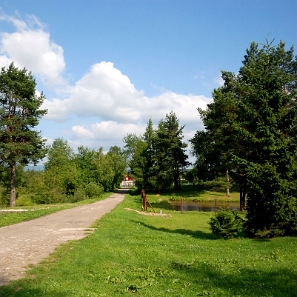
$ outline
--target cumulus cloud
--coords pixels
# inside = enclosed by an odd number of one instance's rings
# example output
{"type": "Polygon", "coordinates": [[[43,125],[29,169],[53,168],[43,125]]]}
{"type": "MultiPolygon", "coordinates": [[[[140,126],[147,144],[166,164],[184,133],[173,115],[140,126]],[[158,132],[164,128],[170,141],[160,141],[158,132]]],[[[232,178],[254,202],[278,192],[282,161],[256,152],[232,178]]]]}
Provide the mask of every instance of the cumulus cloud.
{"type": "Polygon", "coordinates": [[[134,86],[126,75],[122,74],[121,71],[115,68],[113,63],[109,62],[101,62],[92,66],[89,72],[84,75],[73,87],[69,89],[69,94],[67,98],[63,100],[46,101],[44,105],[49,111],[47,118],[55,120],[65,120],[68,114],[72,113],[82,117],[89,116],[99,117],[104,120],[110,120],[124,122],[133,122],[146,121],[150,118],[159,119],[163,118],[169,111],[174,111],[181,121],[196,122],[198,118],[197,107],[205,108],[207,103],[209,103],[209,99],[203,96],[177,94],[170,91],[166,91],[159,96],[147,97],[143,91],[136,90],[134,86]]]}
{"type": "Polygon", "coordinates": [[[102,122],[97,122],[93,124],[89,125],[77,125],[72,127],[72,133],[71,140],[73,144],[76,144],[76,146],[83,144],[85,146],[93,148],[97,148],[101,146],[107,151],[110,147],[116,145],[121,147],[123,144],[122,140],[127,134],[132,133],[139,135],[143,134],[146,125],[142,124],[137,125],[135,124],[125,124],[112,121],[104,121],[102,122]]]}
{"type": "MultiPolygon", "coordinates": [[[[127,76],[122,74],[119,70],[114,67],[113,63],[109,62],[102,62],[92,66],[89,72],[82,77],[75,85],[72,89],[68,100],[71,101],[72,111],[78,115],[83,116],[99,116],[104,119],[109,118],[121,120],[136,120],[140,117],[140,113],[133,104],[144,97],[143,92],[137,91],[127,76]]],[[[68,104],[66,100],[65,104],[68,104]]]]}
{"type": "Polygon", "coordinates": [[[134,133],[138,135],[143,134],[145,127],[145,125],[127,124],[120,123],[112,121],[105,121],[93,124],[89,126],[80,126],[80,125],[72,127],[73,139],[82,139],[87,138],[99,140],[102,139],[115,140],[121,138],[121,139],[129,133],[134,133]]]}
{"type": "Polygon", "coordinates": [[[39,22],[37,18],[33,16],[29,16],[26,21],[16,17],[8,16],[2,14],[0,17],[0,21],[5,21],[11,23],[17,31],[10,33],[5,32],[0,35],[0,65],[6,67],[12,60],[18,67],[24,67],[40,77],[43,83],[49,86],[61,85],[65,84],[62,74],[65,68],[65,64],[62,47],[50,40],[50,34],[44,30],[43,25],[39,22]]]}

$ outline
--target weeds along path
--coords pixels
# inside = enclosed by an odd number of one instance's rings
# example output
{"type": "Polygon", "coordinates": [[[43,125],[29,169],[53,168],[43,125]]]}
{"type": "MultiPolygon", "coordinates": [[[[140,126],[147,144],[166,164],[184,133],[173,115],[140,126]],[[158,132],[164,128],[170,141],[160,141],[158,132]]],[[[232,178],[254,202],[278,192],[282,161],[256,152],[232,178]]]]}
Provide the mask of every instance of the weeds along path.
{"type": "Polygon", "coordinates": [[[24,274],[29,265],[35,265],[54,251],[57,246],[70,240],[78,240],[86,236],[94,231],[90,226],[98,219],[105,214],[109,212],[124,199],[124,197],[128,190],[120,190],[104,200],[70,209],[60,211],[47,216],[5,227],[0,227],[0,286],[6,284],[11,281],[21,278],[24,274]]]}

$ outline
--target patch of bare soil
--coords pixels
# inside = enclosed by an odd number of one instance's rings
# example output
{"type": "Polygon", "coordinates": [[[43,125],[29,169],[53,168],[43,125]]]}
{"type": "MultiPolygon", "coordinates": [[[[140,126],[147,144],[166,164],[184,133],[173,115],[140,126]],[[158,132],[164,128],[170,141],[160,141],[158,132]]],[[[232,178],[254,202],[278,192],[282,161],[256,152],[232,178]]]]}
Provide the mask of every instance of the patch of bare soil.
{"type": "Polygon", "coordinates": [[[155,213],[140,211],[128,208],[124,208],[126,209],[124,210],[133,211],[139,214],[148,216],[152,216],[167,217],[171,217],[171,215],[169,214],[163,214],[162,212],[160,213],[155,213]]]}

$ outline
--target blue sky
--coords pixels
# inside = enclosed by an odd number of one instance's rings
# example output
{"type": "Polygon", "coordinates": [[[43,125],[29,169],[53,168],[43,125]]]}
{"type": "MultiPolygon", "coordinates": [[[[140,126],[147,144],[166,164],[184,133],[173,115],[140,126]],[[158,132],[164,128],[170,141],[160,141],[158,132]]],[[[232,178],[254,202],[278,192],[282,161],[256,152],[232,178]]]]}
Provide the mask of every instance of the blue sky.
{"type": "Polygon", "coordinates": [[[171,111],[175,112],[184,128],[184,141],[190,139],[198,129],[203,129],[196,107],[205,108],[210,101],[213,89],[221,86],[220,70],[226,70],[235,72],[239,70],[246,50],[252,41],[264,44],[267,37],[271,40],[275,38],[275,45],[281,40],[287,43],[287,48],[297,43],[296,19],[297,1],[251,0],[117,0],[63,0],[2,0],[0,4],[0,67],[7,66],[12,61],[19,67],[26,67],[37,78],[37,91],[43,91],[46,97],[44,108],[48,108],[48,114],[41,120],[38,128],[49,145],[55,138],[64,137],[74,149],[81,145],[96,149],[102,146],[106,152],[113,145],[123,146],[122,138],[129,133],[142,134],[150,117],[155,125],[171,111]]]}

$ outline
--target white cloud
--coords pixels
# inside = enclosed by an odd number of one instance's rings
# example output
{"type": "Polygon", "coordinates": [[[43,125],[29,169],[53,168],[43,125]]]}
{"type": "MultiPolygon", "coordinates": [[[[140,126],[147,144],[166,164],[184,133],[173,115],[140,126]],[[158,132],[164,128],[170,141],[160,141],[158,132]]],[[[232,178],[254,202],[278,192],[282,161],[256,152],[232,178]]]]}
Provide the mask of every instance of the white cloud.
{"type": "Polygon", "coordinates": [[[43,117],[46,119],[53,120],[58,122],[62,122],[66,120],[68,114],[70,109],[68,108],[70,103],[69,100],[63,100],[55,98],[51,100],[45,99],[41,107],[41,109],[47,109],[48,113],[43,117]]]}
{"type": "Polygon", "coordinates": [[[145,96],[144,92],[136,90],[134,86],[130,81],[128,77],[115,68],[113,63],[109,62],[102,62],[92,66],[89,72],[84,75],[72,88],[69,88],[69,95],[67,99],[61,100],[46,101],[43,108],[48,108],[49,112],[46,118],[56,120],[64,120],[70,113],[75,114],[81,117],[98,117],[104,120],[109,120],[135,123],[141,121],[147,122],[150,117],[155,120],[159,120],[171,111],[175,112],[181,121],[196,122],[198,118],[197,107],[205,108],[210,99],[203,96],[177,94],[173,92],[167,91],[158,96],[152,97],[145,96]]]}
{"type": "Polygon", "coordinates": [[[81,145],[88,147],[97,149],[102,146],[107,152],[111,146],[118,146],[122,147],[123,143],[122,141],[125,136],[129,133],[134,133],[138,135],[142,135],[145,129],[145,124],[127,124],[119,123],[112,121],[104,121],[102,122],[98,122],[94,124],[88,125],[77,125],[72,127],[72,133],[71,140],[72,146],[77,147],[81,145]]]}
{"type": "Polygon", "coordinates": [[[27,68],[27,69],[40,77],[44,84],[51,86],[65,84],[62,74],[65,68],[65,65],[62,47],[50,40],[50,34],[45,31],[41,24],[35,16],[28,17],[26,22],[19,18],[0,15],[0,21],[5,21],[11,23],[15,26],[16,32],[8,33],[5,32],[0,35],[0,65],[6,67],[8,63],[12,61],[18,66],[27,68]]]}
{"type": "MultiPolygon", "coordinates": [[[[71,102],[71,111],[80,116],[98,116],[104,119],[131,120],[138,120],[140,116],[140,112],[135,108],[134,103],[142,99],[144,96],[143,92],[137,91],[127,76],[123,75],[119,70],[114,67],[113,63],[109,62],[102,62],[92,66],[89,72],[82,77],[75,85],[70,92],[70,96],[68,100],[71,102]]],[[[66,100],[64,104],[68,104],[66,100]]]]}
{"type": "Polygon", "coordinates": [[[114,140],[121,139],[129,133],[135,133],[138,135],[143,134],[145,128],[145,124],[127,124],[119,123],[112,121],[102,121],[104,122],[97,123],[87,126],[72,126],[73,139],[83,139],[88,138],[96,141],[106,139],[110,140],[114,140]]]}

